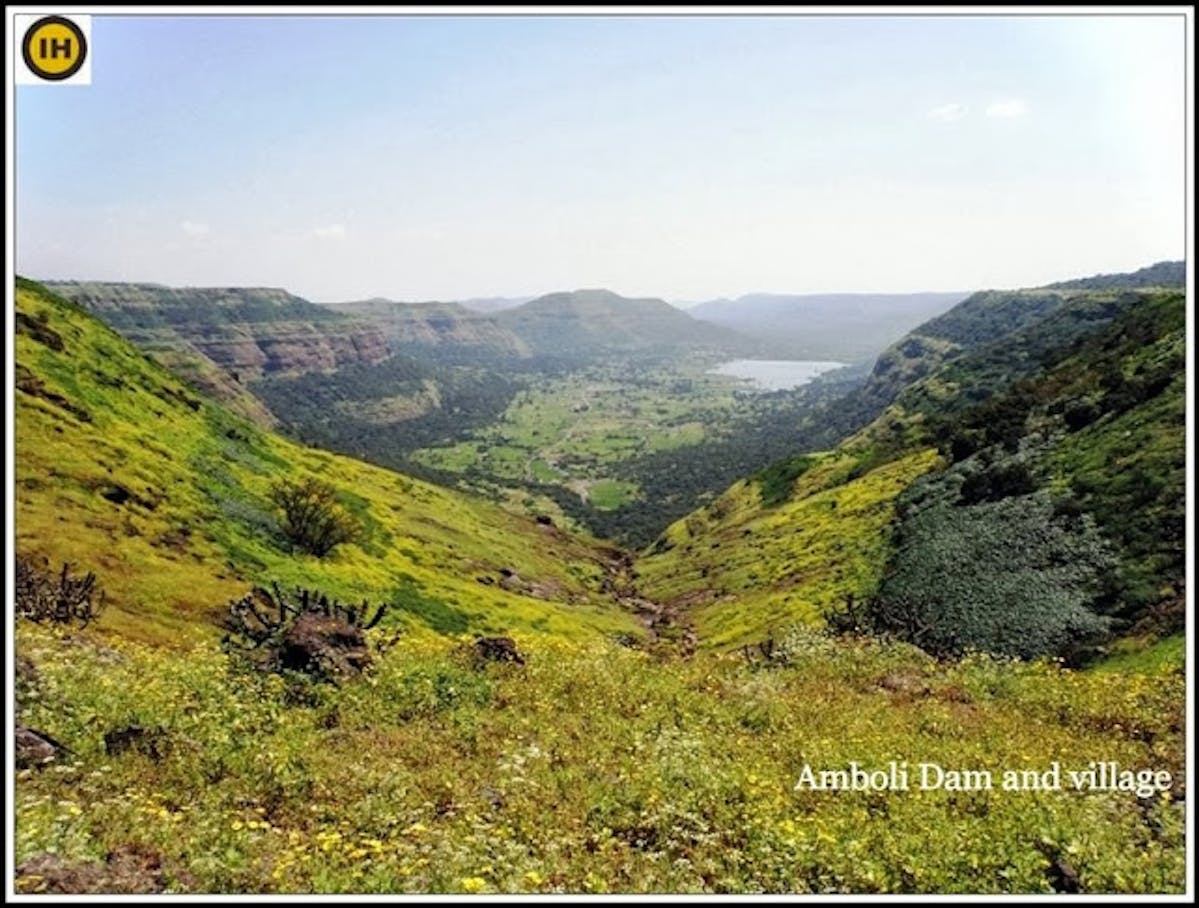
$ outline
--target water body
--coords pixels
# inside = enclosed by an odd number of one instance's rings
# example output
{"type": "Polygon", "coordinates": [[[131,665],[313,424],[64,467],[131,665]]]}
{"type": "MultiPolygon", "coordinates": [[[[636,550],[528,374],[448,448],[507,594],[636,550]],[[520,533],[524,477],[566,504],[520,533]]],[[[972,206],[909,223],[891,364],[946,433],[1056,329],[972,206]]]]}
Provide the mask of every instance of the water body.
{"type": "Polygon", "coordinates": [[[808,383],[821,374],[847,365],[839,362],[752,360],[739,359],[723,363],[708,371],[712,374],[724,375],[747,380],[760,390],[771,391],[795,388],[808,383]]]}

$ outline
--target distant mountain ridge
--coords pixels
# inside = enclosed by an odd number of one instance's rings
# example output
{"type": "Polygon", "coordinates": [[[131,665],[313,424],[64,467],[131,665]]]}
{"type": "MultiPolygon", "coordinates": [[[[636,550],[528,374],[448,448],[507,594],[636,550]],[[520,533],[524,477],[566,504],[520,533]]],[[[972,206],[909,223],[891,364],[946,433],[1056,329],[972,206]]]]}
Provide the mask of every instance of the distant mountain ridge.
{"type": "Polygon", "coordinates": [[[512,306],[488,312],[470,310],[469,301],[413,303],[375,299],[356,302],[323,304],[323,308],[359,318],[382,330],[393,351],[443,362],[464,363],[489,359],[577,361],[603,356],[674,355],[699,351],[731,356],[762,353],[762,345],[740,333],[696,319],[658,298],[626,298],[603,288],[550,293],[512,306]]]}
{"type": "Polygon", "coordinates": [[[513,308],[536,298],[536,296],[506,297],[486,297],[470,298],[458,301],[463,307],[479,312],[488,313],[513,308]]]}
{"type": "Polygon", "coordinates": [[[693,317],[732,329],[770,344],[776,355],[799,359],[855,362],[871,358],[908,331],[966,298],[965,291],[900,294],[863,293],[795,294],[752,293],[733,299],[718,299],[700,303],[683,310],[693,317]]]}
{"type": "Polygon", "coordinates": [[[701,321],[657,298],[627,298],[605,289],[581,289],[576,291],[551,293],[495,315],[496,321],[524,339],[534,351],[561,356],[591,356],[599,354],[660,353],[690,352],[697,349],[731,355],[755,353],[760,347],[753,340],[730,329],[701,321]]]}

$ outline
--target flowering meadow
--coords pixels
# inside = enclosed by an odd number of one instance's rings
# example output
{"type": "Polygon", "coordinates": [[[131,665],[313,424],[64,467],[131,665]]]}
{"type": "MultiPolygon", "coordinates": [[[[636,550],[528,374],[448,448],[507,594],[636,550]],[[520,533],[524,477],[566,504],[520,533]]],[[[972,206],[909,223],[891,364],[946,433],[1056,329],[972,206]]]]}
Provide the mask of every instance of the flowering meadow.
{"type": "Polygon", "coordinates": [[[689,659],[605,643],[518,637],[527,664],[479,664],[466,657],[468,638],[405,637],[361,675],[337,684],[241,669],[212,642],[174,650],[88,630],[49,628],[21,621],[17,629],[19,718],[66,748],[55,762],[19,771],[16,789],[17,889],[24,892],[56,891],[64,874],[92,874],[104,891],[288,893],[568,893],[1179,892],[1185,887],[1182,651],[1157,652],[1117,671],[1071,671],[1054,661],[1020,662],[976,656],[941,663],[906,645],[796,630],[768,658],[703,652],[689,659]],[[844,768],[852,761],[879,769],[894,759],[997,771],[1114,760],[1130,768],[1168,770],[1176,781],[1164,794],[1083,791],[796,791],[800,767],[844,768]]]}

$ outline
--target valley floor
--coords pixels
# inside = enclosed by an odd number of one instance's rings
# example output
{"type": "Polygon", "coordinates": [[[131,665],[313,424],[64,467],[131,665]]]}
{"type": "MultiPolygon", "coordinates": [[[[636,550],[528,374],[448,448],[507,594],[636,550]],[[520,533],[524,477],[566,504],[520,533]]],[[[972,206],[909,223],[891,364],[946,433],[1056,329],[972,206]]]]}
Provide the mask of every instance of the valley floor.
{"type": "Polygon", "coordinates": [[[705,653],[686,659],[612,645],[518,636],[527,665],[472,665],[454,639],[406,637],[360,678],[335,686],[265,674],[239,674],[212,643],[179,653],[89,631],[68,632],[18,624],[18,719],[68,748],[50,765],[20,770],[15,791],[18,890],[329,893],[546,892],[1182,892],[1185,886],[1184,798],[1184,679],[1179,648],[1118,672],[1068,671],[1055,662],[1010,662],[981,657],[940,663],[907,646],[802,633],[784,640],[769,659],[705,653]],[[885,767],[893,759],[972,769],[1085,769],[1090,760],[1171,772],[1176,782],[1167,795],[1085,791],[795,791],[801,768],[885,767]]]}

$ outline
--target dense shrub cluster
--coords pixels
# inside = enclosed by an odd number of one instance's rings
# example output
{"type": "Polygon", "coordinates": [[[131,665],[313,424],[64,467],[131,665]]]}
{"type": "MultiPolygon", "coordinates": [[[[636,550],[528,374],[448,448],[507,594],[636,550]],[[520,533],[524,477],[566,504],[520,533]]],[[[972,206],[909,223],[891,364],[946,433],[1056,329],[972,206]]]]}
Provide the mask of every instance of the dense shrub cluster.
{"type": "Polygon", "coordinates": [[[1104,573],[1094,610],[1131,624],[1169,598],[1171,583],[1185,572],[1185,303],[1182,293],[1127,293],[1073,298],[1031,330],[950,363],[937,386],[951,396],[911,393],[904,403],[924,413],[924,432],[950,460],[963,466],[945,482],[959,482],[959,504],[974,505],[1029,494],[1053,476],[1066,480],[1053,485],[1054,514],[1069,526],[1088,513],[1112,548],[1114,568],[1104,573]]]}
{"type": "Polygon", "coordinates": [[[1028,467],[1021,457],[999,457],[992,463],[977,455],[941,474],[918,481],[901,499],[902,518],[897,535],[897,547],[880,590],[866,609],[871,630],[892,633],[936,655],[956,655],[972,649],[1028,658],[1049,654],[1062,654],[1103,634],[1110,624],[1093,609],[1112,567],[1111,553],[1088,516],[1063,513],[1045,491],[1031,491],[1034,484],[1028,467]]]}

